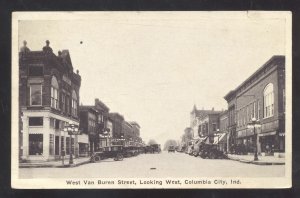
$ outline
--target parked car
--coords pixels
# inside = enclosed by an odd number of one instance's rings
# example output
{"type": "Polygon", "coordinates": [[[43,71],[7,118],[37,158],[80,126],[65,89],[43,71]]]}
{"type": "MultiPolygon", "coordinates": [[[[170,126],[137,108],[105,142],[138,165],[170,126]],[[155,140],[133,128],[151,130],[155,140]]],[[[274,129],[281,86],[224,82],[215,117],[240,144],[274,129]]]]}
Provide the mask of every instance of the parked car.
{"type": "Polygon", "coordinates": [[[168,152],[171,153],[169,152],[174,152],[175,154],[175,147],[172,145],[171,144],[168,148],[168,152]]]}
{"type": "Polygon", "coordinates": [[[105,149],[97,151],[93,153],[90,159],[91,162],[98,162],[104,159],[111,158],[112,158],[116,161],[122,161],[124,157],[125,152],[123,146],[116,145],[114,146],[106,147],[105,149]]]}
{"type": "Polygon", "coordinates": [[[192,155],[193,155],[194,147],[194,145],[189,145],[187,150],[187,154],[192,155]]]}
{"type": "Polygon", "coordinates": [[[210,144],[201,144],[200,147],[200,149],[198,154],[201,158],[208,159],[206,158],[211,159],[226,159],[228,158],[227,155],[225,155],[222,151],[218,150],[218,145],[210,144]]]}

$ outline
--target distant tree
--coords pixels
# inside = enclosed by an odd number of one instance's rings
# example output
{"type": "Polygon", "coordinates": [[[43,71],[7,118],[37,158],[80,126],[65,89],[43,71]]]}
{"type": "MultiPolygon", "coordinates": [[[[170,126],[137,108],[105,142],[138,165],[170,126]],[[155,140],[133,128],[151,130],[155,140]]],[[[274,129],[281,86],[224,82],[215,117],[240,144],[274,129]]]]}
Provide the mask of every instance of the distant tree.
{"type": "Polygon", "coordinates": [[[154,139],[150,139],[148,143],[148,145],[157,144],[157,143],[154,139]]]}
{"type": "Polygon", "coordinates": [[[186,129],[185,127],[184,133],[181,137],[182,144],[187,145],[187,144],[193,137],[193,132],[192,128],[188,127],[186,129]]]}
{"type": "Polygon", "coordinates": [[[173,145],[172,146],[176,147],[177,145],[177,141],[175,140],[170,140],[172,139],[168,140],[167,140],[164,145],[164,150],[166,150],[170,147],[169,146],[173,145]]]}

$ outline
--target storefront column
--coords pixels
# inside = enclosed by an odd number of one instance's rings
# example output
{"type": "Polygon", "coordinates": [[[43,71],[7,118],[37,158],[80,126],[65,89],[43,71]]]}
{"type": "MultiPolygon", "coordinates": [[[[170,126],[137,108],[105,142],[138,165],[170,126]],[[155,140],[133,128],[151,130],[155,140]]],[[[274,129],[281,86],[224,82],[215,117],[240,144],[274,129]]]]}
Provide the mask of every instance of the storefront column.
{"type": "Polygon", "coordinates": [[[261,140],[260,141],[261,138],[258,134],[257,136],[257,143],[256,141],[257,147],[257,153],[260,154],[261,154],[261,142],[260,144],[261,140]]]}
{"type": "Polygon", "coordinates": [[[23,149],[22,157],[20,157],[24,160],[26,160],[28,158],[29,152],[29,133],[28,129],[29,131],[28,124],[28,118],[27,116],[23,116],[22,118],[23,130],[22,136],[24,137],[22,138],[23,144],[23,148],[22,151],[23,149]]]}
{"type": "Polygon", "coordinates": [[[75,153],[74,151],[75,157],[77,157],[79,156],[79,146],[78,139],[78,135],[74,135],[74,145],[75,153]]]}
{"type": "Polygon", "coordinates": [[[43,156],[45,160],[48,160],[49,159],[49,155],[50,141],[49,143],[50,139],[50,118],[48,117],[44,117],[44,121],[43,126],[44,124],[43,131],[43,156]]]}

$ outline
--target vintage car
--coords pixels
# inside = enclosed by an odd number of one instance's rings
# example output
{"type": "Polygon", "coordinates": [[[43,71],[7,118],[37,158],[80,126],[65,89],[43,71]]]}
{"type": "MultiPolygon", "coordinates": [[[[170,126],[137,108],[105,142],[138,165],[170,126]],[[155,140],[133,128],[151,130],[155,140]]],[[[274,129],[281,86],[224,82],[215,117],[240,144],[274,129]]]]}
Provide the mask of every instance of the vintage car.
{"type": "Polygon", "coordinates": [[[168,154],[170,152],[174,152],[175,154],[175,147],[172,145],[171,144],[168,148],[168,154]]]}
{"type": "Polygon", "coordinates": [[[228,158],[227,155],[225,155],[222,151],[218,150],[218,145],[210,144],[201,144],[198,155],[202,158],[205,159],[226,159],[228,158]]]}
{"type": "Polygon", "coordinates": [[[160,144],[152,144],[145,147],[145,153],[160,153],[161,151],[161,149],[160,144]]]}
{"type": "Polygon", "coordinates": [[[134,146],[126,146],[128,147],[124,147],[124,153],[125,155],[123,156],[128,157],[136,156],[141,153],[140,149],[138,147],[134,146]]]}
{"type": "Polygon", "coordinates": [[[120,145],[114,145],[116,146],[105,147],[104,149],[97,151],[93,153],[90,159],[91,162],[98,162],[104,159],[111,158],[112,158],[116,161],[122,161],[124,157],[124,147],[120,145]]]}

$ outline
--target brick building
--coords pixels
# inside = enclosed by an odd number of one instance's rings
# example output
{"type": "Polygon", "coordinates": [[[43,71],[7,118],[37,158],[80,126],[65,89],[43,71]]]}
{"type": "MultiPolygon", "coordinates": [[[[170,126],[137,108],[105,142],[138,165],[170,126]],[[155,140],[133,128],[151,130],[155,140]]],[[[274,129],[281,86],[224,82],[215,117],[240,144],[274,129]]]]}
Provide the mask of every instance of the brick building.
{"type": "Polygon", "coordinates": [[[83,133],[88,135],[89,143],[87,144],[79,144],[79,154],[81,155],[85,155],[93,153],[97,148],[99,141],[99,137],[97,125],[98,117],[98,111],[92,106],[85,106],[81,105],[79,108],[80,122],[80,129],[83,133]]]}
{"type": "Polygon", "coordinates": [[[129,122],[125,121],[123,121],[122,126],[122,132],[124,135],[125,142],[125,146],[128,146],[133,145],[134,133],[133,127],[129,122]]]}
{"type": "Polygon", "coordinates": [[[134,142],[141,143],[142,143],[142,138],[140,136],[140,128],[141,128],[139,124],[135,121],[130,121],[129,123],[132,125],[133,129],[133,138],[134,142]]]}
{"type": "MultiPolygon", "coordinates": [[[[123,128],[122,130],[123,126],[124,118],[121,114],[117,113],[109,113],[108,115],[110,119],[111,121],[112,119],[112,125],[113,131],[112,138],[115,139],[123,139],[124,137],[123,128]]],[[[123,144],[123,142],[119,141],[115,141],[117,142],[112,142],[112,144],[123,144]]]]}
{"type": "Polygon", "coordinates": [[[101,101],[97,98],[95,100],[95,108],[97,111],[98,112],[97,125],[98,133],[96,138],[95,136],[95,142],[98,142],[99,145],[96,147],[103,147],[108,146],[108,142],[107,137],[102,136],[104,135],[109,137],[112,132],[112,131],[107,132],[107,126],[109,114],[109,108],[101,101]]]}
{"type": "Polygon", "coordinates": [[[190,127],[192,130],[194,139],[198,139],[200,136],[204,136],[209,135],[219,127],[219,121],[218,116],[221,111],[215,111],[213,107],[212,110],[207,110],[201,109],[203,110],[197,110],[196,106],[194,105],[192,112],[190,114],[190,127]]]}
{"type": "Polygon", "coordinates": [[[204,116],[202,116],[199,122],[198,130],[198,134],[200,137],[207,136],[209,137],[209,140],[212,144],[214,141],[214,137],[216,133],[219,133],[219,127],[220,125],[219,120],[219,116],[221,112],[222,111],[215,111],[214,109],[210,111],[206,111],[204,116]]]}
{"type": "Polygon", "coordinates": [[[269,60],[233,91],[230,91],[224,98],[228,101],[229,117],[229,129],[232,139],[232,144],[244,144],[249,152],[253,152],[256,146],[259,153],[264,153],[283,152],[285,147],[284,141],[285,139],[285,56],[274,56],[269,60]],[[262,127],[257,128],[255,135],[253,129],[247,127],[248,124],[253,118],[259,121],[262,127]]]}
{"type": "Polygon", "coordinates": [[[80,122],[82,129],[89,137],[89,145],[90,153],[95,152],[93,151],[99,150],[100,147],[104,147],[108,145],[107,142],[107,137],[111,132],[112,134],[112,130],[109,130],[108,134],[104,134],[108,131],[107,128],[109,109],[104,103],[97,98],[96,97],[94,105],[81,105],[80,108],[80,122]]]}
{"type": "Polygon", "coordinates": [[[79,143],[88,143],[85,134],[76,136],[71,139],[67,132],[64,132],[63,129],[66,124],[72,124],[79,125],[78,106],[80,98],[79,93],[81,82],[81,77],[78,71],[74,74],[70,55],[68,50],[59,51],[57,56],[54,54],[50,46],[48,40],[43,50],[37,51],[30,51],[27,46],[22,47],[19,54],[19,99],[21,123],[20,128],[20,155],[23,160],[50,160],[61,157],[62,151],[66,151],[66,155],[70,155],[70,148],[77,157],[79,153],[79,143]]]}
{"type": "Polygon", "coordinates": [[[219,143],[220,145],[220,150],[228,152],[228,147],[227,145],[229,144],[228,133],[228,112],[226,109],[225,111],[219,114],[219,133],[221,134],[220,137],[222,137],[222,141],[221,139],[219,143]]]}

